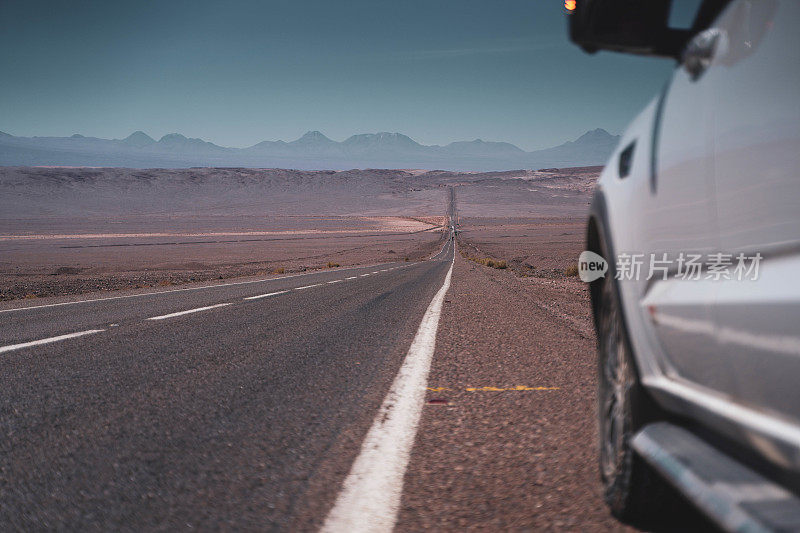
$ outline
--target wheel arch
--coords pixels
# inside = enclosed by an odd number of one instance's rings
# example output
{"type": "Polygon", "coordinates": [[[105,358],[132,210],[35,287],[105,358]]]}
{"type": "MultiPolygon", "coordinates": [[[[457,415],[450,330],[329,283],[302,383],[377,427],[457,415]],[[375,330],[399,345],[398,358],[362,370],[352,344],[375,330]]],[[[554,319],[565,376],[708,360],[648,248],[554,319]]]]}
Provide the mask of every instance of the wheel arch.
{"type": "MultiPolygon", "coordinates": [[[[596,333],[599,333],[599,314],[603,281],[609,277],[614,279],[616,275],[615,254],[613,241],[611,237],[610,222],[608,216],[607,204],[604,192],[599,186],[595,191],[592,199],[586,233],[586,249],[604,257],[608,264],[608,270],[605,278],[600,278],[590,283],[589,288],[593,320],[596,333]]],[[[639,359],[640,355],[633,348],[633,343],[631,339],[630,323],[626,314],[619,283],[614,283],[614,288],[620,305],[619,310],[625,334],[626,342],[631,352],[636,374],[641,381],[640,363],[639,359]]]]}
{"type": "MultiPolygon", "coordinates": [[[[593,194],[586,232],[586,250],[593,252],[604,257],[609,264],[607,276],[615,276],[615,262],[611,259],[614,255],[613,246],[608,234],[608,226],[606,202],[603,190],[598,187],[593,194]]],[[[603,277],[590,283],[589,288],[593,320],[595,331],[599,332],[599,313],[602,289],[603,277]]]]}

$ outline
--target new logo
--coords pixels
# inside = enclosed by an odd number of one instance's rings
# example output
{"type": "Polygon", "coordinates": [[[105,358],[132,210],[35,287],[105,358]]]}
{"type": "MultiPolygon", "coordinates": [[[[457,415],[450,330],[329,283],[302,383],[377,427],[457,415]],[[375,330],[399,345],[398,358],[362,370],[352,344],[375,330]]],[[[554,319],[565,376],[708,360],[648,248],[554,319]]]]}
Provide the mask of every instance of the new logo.
{"type": "Polygon", "coordinates": [[[602,256],[590,251],[585,251],[580,254],[578,262],[578,273],[581,280],[585,282],[591,282],[605,276],[605,274],[608,270],[608,263],[602,256]]]}

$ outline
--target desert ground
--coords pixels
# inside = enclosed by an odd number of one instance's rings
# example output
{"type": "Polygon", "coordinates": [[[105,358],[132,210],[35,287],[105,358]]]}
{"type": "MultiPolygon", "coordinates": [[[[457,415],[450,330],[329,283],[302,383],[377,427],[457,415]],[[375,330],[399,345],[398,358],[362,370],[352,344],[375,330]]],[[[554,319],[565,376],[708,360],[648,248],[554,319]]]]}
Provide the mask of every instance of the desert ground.
{"type": "Polygon", "coordinates": [[[412,174],[394,171],[308,172],[276,170],[227,169],[154,170],[111,169],[2,168],[0,178],[0,300],[43,297],[122,289],[133,289],[248,276],[264,276],[351,265],[417,259],[431,255],[441,237],[444,203],[443,189],[437,186],[421,187],[402,179],[412,174]]]}
{"type": "Polygon", "coordinates": [[[582,218],[598,168],[483,173],[401,170],[364,170],[312,172],[271,169],[205,169],[163,170],[0,167],[0,300],[43,297],[123,289],[135,289],[250,276],[259,276],[428,257],[440,242],[448,187],[456,188],[465,248],[474,247],[474,253],[503,257],[519,274],[560,275],[580,250],[582,218]]]}
{"type": "Polygon", "coordinates": [[[0,236],[0,249],[4,258],[0,264],[1,299],[30,298],[122,289],[134,289],[249,276],[265,276],[327,268],[403,260],[416,260],[430,255],[441,238],[441,224],[435,216],[424,220],[405,217],[262,217],[256,224],[216,219],[193,221],[189,229],[178,227],[184,221],[148,221],[148,225],[158,226],[154,232],[139,228],[132,230],[131,220],[125,221],[125,233],[37,233],[0,236]]]}

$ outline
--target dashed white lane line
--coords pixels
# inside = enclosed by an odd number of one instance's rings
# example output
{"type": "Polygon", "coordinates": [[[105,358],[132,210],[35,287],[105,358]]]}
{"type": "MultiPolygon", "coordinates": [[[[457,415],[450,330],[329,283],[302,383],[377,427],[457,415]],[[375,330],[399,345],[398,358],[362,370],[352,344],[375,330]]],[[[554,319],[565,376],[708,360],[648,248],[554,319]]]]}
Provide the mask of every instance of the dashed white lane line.
{"type": "Polygon", "coordinates": [[[344,279],[346,280],[350,280],[355,279],[359,276],[351,276],[353,277],[348,277],[344,279]]]}
{"type": "Polygon", "coordinates": [[[219,304],[197,308],[192,309],[158,316],[152,317],[147,318],[147,320],[161,320],[184,315],[203,311],[226,306],[233,305],[230,303],[222,303],[219,304]]]}
{"type": "Polygon", "coordinates": [[[274,296],[282,294],[287,293],[290,291],[288,290],[282,290],[280,291],[279,291],[263,294],[248,297],[242,298],[245,300],[253,300],[268,297],[274,296]]]}
{"type": "Polygon", "coordinates": [[[368,273],[366,273],[359,276],[360,277],[364,277],[369,276],[372,274],[368,273]]]}
{"type": "Polygon", "coordinates": [[[318,284],[314,284],[298,287],[294,288],[294,290],[302,290],[310,288],[317,287],[323,285],[322,283],[316,283],[318,284]]]}
{"type": "Polygon", "coordinates": [[[417,430],[425,398],[428,375],[435,347],[436,335],[444,298],[450,284],[453,267],[452,262],[443,284],[430,303],[404,361],[365,438],[358,456],[353,464],[334,505],[321,528],[324,533],[377,532],[390,533],[394,528],[400,504],[404,476],[417,430]]]}
{"type": "Polygon", "coordinates": [[[2,353],[25,348],[45,344],[56,342],[63,340],[84,336],[105,331],[104,329],[92,329],[58,336],[22,343],[4,346],[0,347],[0,353],[2,353]]]}
{"type": "MultiPolygon", "coordinates": [[[[62,302],[5,309],[0,309],[0,313],[10,313],[36,309],[56,307],[89,303],[122,299],[135,298],[160,295],[179,292],[203,290],[243,285],[262,283],[291,278],[319,274],[319,272],[310,272],[302,274],[292,274],[278,277],[225,283],[210,285],[206,285],[195,287],[187,287],[160,291],[140,293],[72,301],[62,302]]],[[[371,267],[358,266],[336,269],[340,272],[371,267]]]]}
{"type": "Polygon", "coordinates": [[[371,274],[376,274],[380,272],[378,271],[375,271],[371,272],[371,274]]]}
{"type": "Polygon", "coordinates": [[[339,283],[343,281],[342,279],[338,279],[336,280],[329,281],[326,283],[330,284],[339,283]]]}

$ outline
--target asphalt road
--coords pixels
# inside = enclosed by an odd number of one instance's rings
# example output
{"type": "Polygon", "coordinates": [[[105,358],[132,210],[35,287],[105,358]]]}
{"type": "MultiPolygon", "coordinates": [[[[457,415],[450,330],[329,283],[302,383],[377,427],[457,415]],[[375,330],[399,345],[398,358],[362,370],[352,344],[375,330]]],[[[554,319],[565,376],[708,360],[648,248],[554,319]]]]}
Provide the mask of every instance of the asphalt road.
{"type": "Polygon", "coordinates": [[[342,269],[270,279],[98,298],[77,298],[40,303],[16,302],[0,306],[0,530],[117,530],[232,529],[280,530],[319,527],[336,496],[406,355],[431,301],[442,287],[453,257],[453,244],[448,240],[441,252],[428,261],[342,269]]]}

